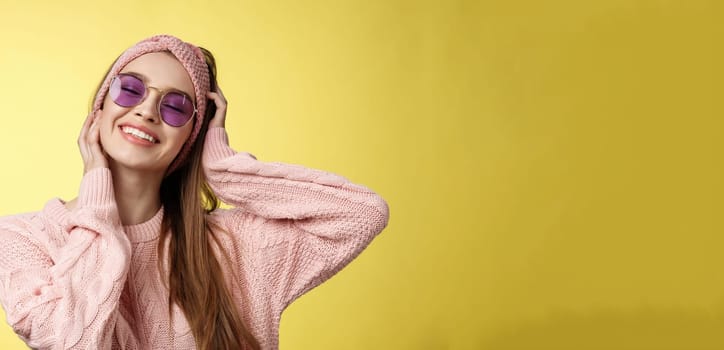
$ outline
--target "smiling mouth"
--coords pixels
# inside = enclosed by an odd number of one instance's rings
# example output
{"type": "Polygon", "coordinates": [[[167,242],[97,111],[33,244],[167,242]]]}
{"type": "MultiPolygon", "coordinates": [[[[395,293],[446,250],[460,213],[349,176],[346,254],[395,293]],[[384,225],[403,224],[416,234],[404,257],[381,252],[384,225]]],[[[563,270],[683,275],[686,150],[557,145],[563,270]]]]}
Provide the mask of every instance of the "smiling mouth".
{"type": "Polygon", "coordinates": [[[155,144],[160,142],[158,140],[144,132],[135,128],[128,126],[121,126],[120,128],[122,132],[137,138],[141,140],[144,140],[155,144]]]}

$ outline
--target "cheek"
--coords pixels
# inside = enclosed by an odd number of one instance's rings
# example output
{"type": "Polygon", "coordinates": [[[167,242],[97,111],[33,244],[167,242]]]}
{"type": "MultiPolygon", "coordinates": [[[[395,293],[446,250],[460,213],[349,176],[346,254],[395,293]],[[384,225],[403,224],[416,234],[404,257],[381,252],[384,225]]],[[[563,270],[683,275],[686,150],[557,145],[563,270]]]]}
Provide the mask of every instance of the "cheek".
{"type": "Polygon", "coordinates": [[[180,150],[187,141],[189,137],[193,127],[187,125],[181,128],[174,128],[171,133],[173,142],[173,148],[180,150]]]}
{"type": "Polygon", "coordinates": [[[115,117],[114,117],[111,109],[107,108],[99,112],[99,117],[98,121],[100,129],[100,139],[102,145],[106,144],[109,140],[113,131],[115,117]]]}
{"type": "Polygon", "coordinates": [[[100,138],[102,143],[106,140],[110,133],[110,126],[108,122],[109,118],[106,116],[101,111],[98,121],[100,129],[100,138]]]}

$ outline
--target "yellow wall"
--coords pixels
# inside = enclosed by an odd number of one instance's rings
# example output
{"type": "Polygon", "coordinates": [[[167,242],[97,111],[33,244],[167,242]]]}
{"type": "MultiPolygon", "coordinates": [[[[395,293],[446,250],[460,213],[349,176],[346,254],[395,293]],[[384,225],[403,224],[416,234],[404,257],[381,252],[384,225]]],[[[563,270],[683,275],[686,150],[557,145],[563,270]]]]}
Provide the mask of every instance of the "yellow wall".
{"type": "MultiPolygon", "coordinates": [[[[75,143],[93,89],[114,57],[136,41],[155,33],[171,33],[210,49],[217,55],[222,86],[229,102],[228,126],[233,148],[254,153],[261,160],[297,163],[338,173],[372,188],[388,200],[392,212],[389,226],[362,255],[338,275],[294,303],[283,315],[280,340],[282,349],[724,349],[724,316],[722,143],[723,9],[720,1],[591,0],[441,1],[264,1],[222,2],[153,0],[97,3],[35,2],[0,5],[0,65],[2,108],[0,135],[0,215],[37,210],[51,197],[73,198],[83,169],[75,143]]],[[[6,324],[0,329],[0,349],[24,348],[6,324]]]]}

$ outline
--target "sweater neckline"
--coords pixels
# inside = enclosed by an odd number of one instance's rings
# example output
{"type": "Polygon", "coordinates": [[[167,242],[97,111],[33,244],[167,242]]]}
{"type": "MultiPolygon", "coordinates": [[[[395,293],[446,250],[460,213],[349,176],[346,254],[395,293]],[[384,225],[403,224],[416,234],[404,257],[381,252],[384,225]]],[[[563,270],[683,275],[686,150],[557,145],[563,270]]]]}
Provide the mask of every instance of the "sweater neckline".
{"type": "MultiPolygon", "coordinates": [[[[154,216],[148,220],[138,224],[122,226],[124,231],[132,243],[137,243],[151,241],[159,238],[164,211],[164,209],[162,205],[154,216]]],[[[69,216],[71,215],[71,211],[65,207],[65,201],[57,197],[50,200],[46,205],[44,209],[47,213],[56,219],[65,227],[68,223],[69,216]]]]}

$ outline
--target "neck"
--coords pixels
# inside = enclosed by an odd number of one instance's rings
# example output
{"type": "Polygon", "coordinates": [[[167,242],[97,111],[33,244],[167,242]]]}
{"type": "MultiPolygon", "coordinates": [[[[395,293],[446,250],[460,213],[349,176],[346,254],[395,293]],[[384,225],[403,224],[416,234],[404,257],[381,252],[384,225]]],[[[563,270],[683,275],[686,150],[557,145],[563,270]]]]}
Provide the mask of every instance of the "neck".
{"type": "Polygon", "coordinates": [[[128,168],[111,162],[110,166],[112,173],[115,196],[120,218],[123,225],[133,225],[145,222],[153,217],[161,207],[160,192],[160,188],[164,173],[162,172],[151,172],[128,168]]]}

